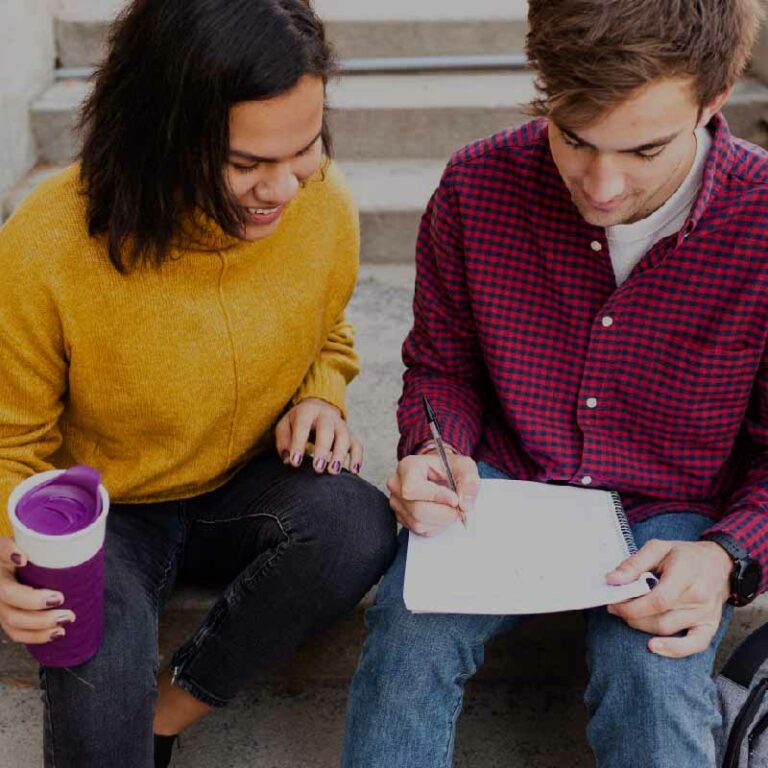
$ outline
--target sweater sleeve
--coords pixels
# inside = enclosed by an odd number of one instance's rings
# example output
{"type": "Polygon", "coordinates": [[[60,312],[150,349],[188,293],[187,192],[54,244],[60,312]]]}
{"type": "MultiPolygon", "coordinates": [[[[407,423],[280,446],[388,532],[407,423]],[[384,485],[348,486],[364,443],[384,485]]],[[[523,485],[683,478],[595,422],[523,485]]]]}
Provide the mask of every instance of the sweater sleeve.
{"type": "Polygon", "coordinates": [[[337,407],[346,419],[345,402],[346,385],[356,376],[360,369],[358,358],[354,348],[354,328],[342,315],[338,319],[328,336],[319,354],[310,367],[293,400],[294,404],[308,398],[318,398],[324,400],[337,407]]]}
{"type": "Polygon", "coordinates": [[[333,266],[330,272],[326,310],[331,313],[332,325],[319,351],[292,400],[292,405],[308,398],[319,398],[337,407],[346,419],[345,399],[346,387],[360,371],[359,359],[354,348],[354,328],[346,318],[345,311],[356,284],[359,267],[360,241],[358,212],[341,173],[335,163],[330,163],[326,172],[327,199],[335,221],[336,235],[332,251],[328,256],[333,266]]]}
{"type": "Polygon", "coordinates": [[[32,474],[52,468],[49,458],[61,444],[61,435],[58,423],[66,390],[68,364],[60,317],[53,297],[33,259],[25,257],[34,241],[21,221],[17,218],[10,220],[0,232],[0,265],[3,275],[0,285],[0,447],[0,535],[10,535],[11,529],[7,514],[7,499],[14,486],[32,474]]]}

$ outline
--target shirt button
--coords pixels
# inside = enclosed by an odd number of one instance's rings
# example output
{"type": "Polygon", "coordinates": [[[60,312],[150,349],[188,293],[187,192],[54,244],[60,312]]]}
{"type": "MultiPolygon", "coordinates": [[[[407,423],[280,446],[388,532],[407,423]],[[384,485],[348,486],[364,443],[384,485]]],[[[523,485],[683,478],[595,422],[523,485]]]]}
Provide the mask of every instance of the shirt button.
{"type": "Polygon", "coordinates": [[[581,483],[586,486],[590,485],[593,481],[592,477],[588,475],[586,475],[581,478],[581,483]]]}
{"type": "Polygon", "coordinates": [[[595,409],[597,406],[598,402],[596,398],[592,397],[588,398],[587,397],[586,403],[587,407],[591,409],[595,409]]]}
{"type": "Polygon", "coordinates": [[[590,246],[592,250],[596,252],[600,252],[602,249],[602,245],[598,240],[597,242],[596,240],[591,242],[590,246]]]}
{"type": "Polygon", "coordinates": [[[612,326],[614,321],[613,320],[610,316],[606,316],[602,318],[602,325],[606,328],[608,328],[612,326]]]}

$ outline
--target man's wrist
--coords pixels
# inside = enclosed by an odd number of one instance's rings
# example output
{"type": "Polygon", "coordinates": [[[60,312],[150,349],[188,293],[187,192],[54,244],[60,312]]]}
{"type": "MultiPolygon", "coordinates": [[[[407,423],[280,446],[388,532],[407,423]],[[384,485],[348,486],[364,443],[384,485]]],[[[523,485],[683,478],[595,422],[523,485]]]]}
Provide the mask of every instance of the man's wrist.
{"type": "MultiPolygon", "coordinates": [[[[438,448],[436,443],[434,440],[430,440],[423,444],[422,444],[416,452],[417,455],[425,455],[438,452],[438,448]]],[[[450,444],[444,441],[443,445],[447,453],[458,454],[458,451],[450,444]]]]}
{"type": "Polygon", "coordinates": [[[722,584],[722,602],[724,603],[729,599],[731,592],[731,576],[733,569],[733,560],[727,551],[717,542],[705,540],[698,542],[711,551],[716,559],[718,572],[722,578],[717,580],[722,584]]]}
{"type": "Polygon", "coordinates": [[[729,557],[731,561],[731,570],[729,580],[729,596],[727,601],[732,605],[741,606],[749,604],[757,596],[762,579],[762,571],[760,563],[752,557],[747,549],[728,533],[722,531],[706,532],[702,538],[702,543],[711,543],[720,547],[729,557]]]}

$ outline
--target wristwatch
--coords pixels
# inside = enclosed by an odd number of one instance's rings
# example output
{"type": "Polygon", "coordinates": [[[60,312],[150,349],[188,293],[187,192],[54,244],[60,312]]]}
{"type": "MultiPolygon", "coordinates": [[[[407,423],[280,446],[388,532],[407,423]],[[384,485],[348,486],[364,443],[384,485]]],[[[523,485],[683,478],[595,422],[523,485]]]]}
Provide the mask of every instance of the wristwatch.
{"type": "Polygon", "coordinates": [[[722,532],[714,532],[704,536],[703,540],[715,542],[725,550],[733,561],[733,567],[730,577],[730,596],[727,602],[735,606],[744,606],[755,600],[761,581],[761,566],[732,536],[722,532]]]}

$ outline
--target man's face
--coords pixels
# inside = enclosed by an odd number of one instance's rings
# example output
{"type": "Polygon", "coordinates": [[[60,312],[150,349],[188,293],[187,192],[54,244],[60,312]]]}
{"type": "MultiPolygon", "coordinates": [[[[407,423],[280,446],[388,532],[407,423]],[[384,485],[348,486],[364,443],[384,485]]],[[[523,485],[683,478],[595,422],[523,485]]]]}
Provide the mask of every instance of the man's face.
{"type": "MultiPolygon", "coordinates": [[[[690,170],[696,151],[695,129],[700,115],[690,78],[666,78],[653,82],[634,93],[631,97],[593,124],[576,130],[549,120],[549,142],[553,158],[578,210],[588,223],[602,227],[631,223],[645,218],[661,206],[675,192],[690,170]]],[[[701,123],[707,120],[710,113],[705,109],[701,123]]]]}

